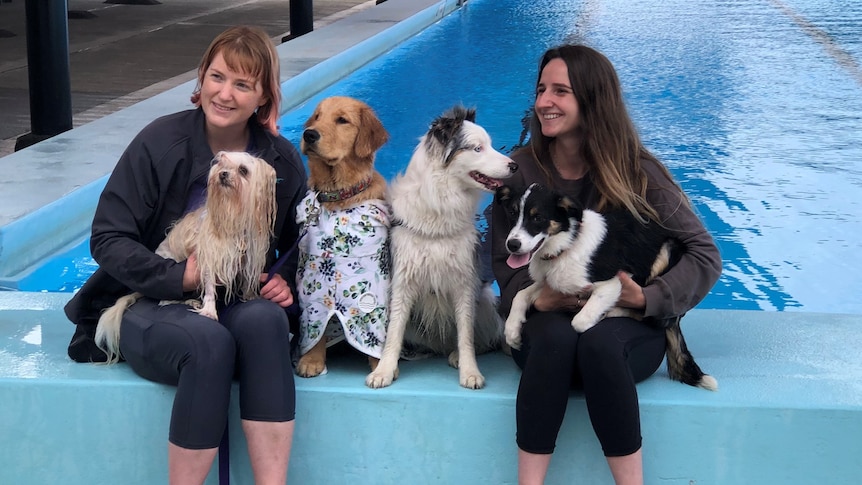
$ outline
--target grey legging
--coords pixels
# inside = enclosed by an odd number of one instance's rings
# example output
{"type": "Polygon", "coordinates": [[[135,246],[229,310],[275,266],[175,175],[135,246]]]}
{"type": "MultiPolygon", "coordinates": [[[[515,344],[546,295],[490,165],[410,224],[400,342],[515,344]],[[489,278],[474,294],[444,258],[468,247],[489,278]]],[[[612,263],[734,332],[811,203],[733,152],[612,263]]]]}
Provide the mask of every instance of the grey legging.
{"type": "Polygon", "coordinates": [[[533,312],[522,329],[522,350],[513,350],[513,357],[523,371],[517,397],[516,409],[517,443],[520,449],[531,453],[548,454],[553,452],[566,409],[571,388],[582,388],[593,428],[606,456],[624,456],[637,451],[641,445],[639,409],[635,384],[655,373],[663,358],[665,349],[664,331],[629,318],[608,318],[582,334],[575,333],[571,325],[572,313],[554,312],[533,312]]]}
{"type": "Polygon", "coordinates": [[[157,301],[144,298],[134,305],[125,313],[121,328],[120,348],[123,356],[137,374],[152,381],[177,386],[171,417],[169,442],[184,448],[195,449],[215,448],[219,445],[227,420],[231,386],[234,376],[239,380],[241,418],[246,420],[280,422],[293,420],[295,413],[295,388],[289,348],[289,322],[285,310],[276,304],[262,299],[234,304],[227,308],[220,308],[218,322],[190,311],[188,306],[176,304],[159,307],[157,301]]]}

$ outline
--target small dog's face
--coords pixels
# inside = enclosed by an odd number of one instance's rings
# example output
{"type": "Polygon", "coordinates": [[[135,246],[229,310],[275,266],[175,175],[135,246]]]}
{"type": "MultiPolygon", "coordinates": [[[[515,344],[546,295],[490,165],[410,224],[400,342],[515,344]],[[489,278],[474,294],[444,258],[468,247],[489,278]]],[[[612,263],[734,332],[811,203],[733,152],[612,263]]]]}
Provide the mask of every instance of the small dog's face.
{"type": "Polygon", "coordinates": [[[358,161],[373,162],[373,155],[388,139],[388,134],[372,109],[362,101],[347,97],[338,96],[326,98],[321,101],[313,113],[305,123],[301,143],[301,151],[309,157],[309,163],[323,162],[328,165],[335,165],[344,161],[358,161]]]}
{"type": "Polygon", "coordinates": [[[511,255],[507,263],[514,268],[526,265],[548,239],[558,234],[572,230],[582,218],[582,211],[570,198],[554,192],[538,184],[534,184],[524,189],[516,189],[505,185],[499,188],[495,195],[495,202],[502,205],[512,226],[506,241],[506,247],[511,255]]]}
{"type": "Polygon", "coordinates": [[[207,205],[215,210],[222,211],[235,215],[246,213],[245,211],[259,211],[267,214],[274,213],[276,174],[275,169],[265,161],[244,152],[219,152],[215,157],[208,176],[208,184],[207,205]]]}

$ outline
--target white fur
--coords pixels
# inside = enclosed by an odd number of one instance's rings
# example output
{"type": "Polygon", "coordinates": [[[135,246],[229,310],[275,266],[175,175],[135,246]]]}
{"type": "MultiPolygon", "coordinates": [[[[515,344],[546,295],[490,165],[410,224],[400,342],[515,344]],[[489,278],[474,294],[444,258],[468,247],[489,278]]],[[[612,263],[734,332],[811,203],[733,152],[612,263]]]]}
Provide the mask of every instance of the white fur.
{"type": "Polygon", "coordinates": [[[475,214],[483,194],[492,189],[476,181],[470,174],[477,171],[492,179],[510,177],[515,163],[492,148],[490,137],[483,128],[466,120],[459,131],[466,143],[453,152],[428,134],[422,137],[404,173],[392,181],[389,197],[396,222],[391,231],[392,271],[389,324],[383,353],[377,368],[366,377],[368,387],[379,388],[390,385],[398,374],[398,363],[404,340],[422,345],[438,353],[449,354],[449,364],[459,369],[459,380],[463,387],[477,389],[484,386],[484,378],[477,367],[476,354],[497,347],[502,339],[502,323],[496,312],[494,294],[481,288],[476,251],[479,236],[475,224],[475,214]],[[447,166],[443,162],[454,153],[447,166]]]}
{"type": "Polygon", "coordinates": [[[528,270],[534,283],[516,294],[504,330],[507,344],[514,348],[521,348],[521,328],[526,319],[526,312],[540,294],[542,287],[546,284],[563,293],[573,295],[590,289],[591,295],[579,312],[572,318],[572,327],[581,334],[598,323],[617,302],[621,289],[621,281],[616,277],[598,282],[590,281],[588,271],[590,259],[605,237],[607,230],[603,216],[592,210],[583,210],[582,221],[571,220],[570,231],[549,235],[530,236],[523,228],[523,202],[529,194],[529,190],[522,198],[520,215],[506,240],[519,240],[521,253],[533,253],[528,270]]]}

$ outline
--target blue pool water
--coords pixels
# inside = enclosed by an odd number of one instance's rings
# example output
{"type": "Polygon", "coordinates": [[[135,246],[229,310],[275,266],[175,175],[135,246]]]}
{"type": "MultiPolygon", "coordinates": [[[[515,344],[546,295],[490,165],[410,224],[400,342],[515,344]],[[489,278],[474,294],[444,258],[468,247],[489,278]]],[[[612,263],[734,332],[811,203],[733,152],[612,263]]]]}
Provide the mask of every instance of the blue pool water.
{"type": "MultiPolygon", "coordinates": [[[[616,64],[633,117],[645,143],[667,164],[688,194],[720,247],[724,261],[723,277],[699,308],[722,308],[851,313],[862,313],[862,300],[856,297],[862,229],[862,27],[862,3],[839,0],[773,0],[760,2],[696,0],[550,0],[544,1],[470,0],[465,7],[286,114],[281,121],[283,135],[298,144],[301,126],[319,100],[330,95],[349,95],[369,102],[390,132],[391,140],[378,154],[378,169],[389,179],[402,170],[430,120],[458,102],[478,109],[478,121],[490,132],[496,146],[504,152],[521,141],[522,118],[531,105],[537,58],[546,47],[566,41],[583,41],[603,51],[616,64]]],[[[84,243],[48,263],[20,284],[23,289],[74,291],[94,268],[84,243]]]]}

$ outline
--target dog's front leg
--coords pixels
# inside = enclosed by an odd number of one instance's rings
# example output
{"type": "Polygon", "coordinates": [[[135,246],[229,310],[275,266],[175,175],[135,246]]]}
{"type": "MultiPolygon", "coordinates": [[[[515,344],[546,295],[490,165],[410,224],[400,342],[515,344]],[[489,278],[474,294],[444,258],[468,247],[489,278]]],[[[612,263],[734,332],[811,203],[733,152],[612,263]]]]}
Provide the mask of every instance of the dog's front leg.
{"type": "Polygon", "coordinates": [[[320,339],[308,352],[302,355],[297,364],[296,373],[302,377],[315,377],[321,374],[326,366],[326,351],[327,339],[324,334],[320,339]]]}
{"type": "Polygon", "coordinates": [[[202,275],[204,286],[202,297],[203,306],[198,310],[196,310],[199,314],[218,321],[218,317],[216,307],[216,287],[214,279],[208,271],[204,271],[202,275]]]}
{"type": "Polygon", "coordinates": [[[456,325],[458,350],[449,355],[449,364],[459,369],[459,380],[461,386],[471,389],[480,389],[484,387],[484,376],[480,373],[476,359],[474,337],[475,293],[468,291],[463,291],[454,296],[456,300],[456,325]]]}
{"type": "Polygon", "coordinates": [[[389,318],[383,352],[377,366],[366,378],[366,386],[377,389],[389,386],[398,376],[398,363],[402,349],[404,336],[415,296],[407,293],[402,285],[396,284],[395,280],[398,276],[393,275],[392,294],[389,306],[389,318]]]}
{"type": "Polygon", "coordinates": [[[521,334],[523,324],[526,320],[526,313],[531,305],[534,303],[541,290],[541,285],[538,283],[534,283],[529,286],[519,291],[513,300],[511,309],[505,323],[504,332],[507,344],[514,349],[520,349],[522,341],[521,334]]]}
{"type": "Polygon", "coordinates": [[[595,283],[591,294],[582,308],[572,319],[572,325],[576,332],[583,333],[597,324],[616,303],[619,298],[622,286],[620,281],[617,276],[605,281],[595,283]]]}

